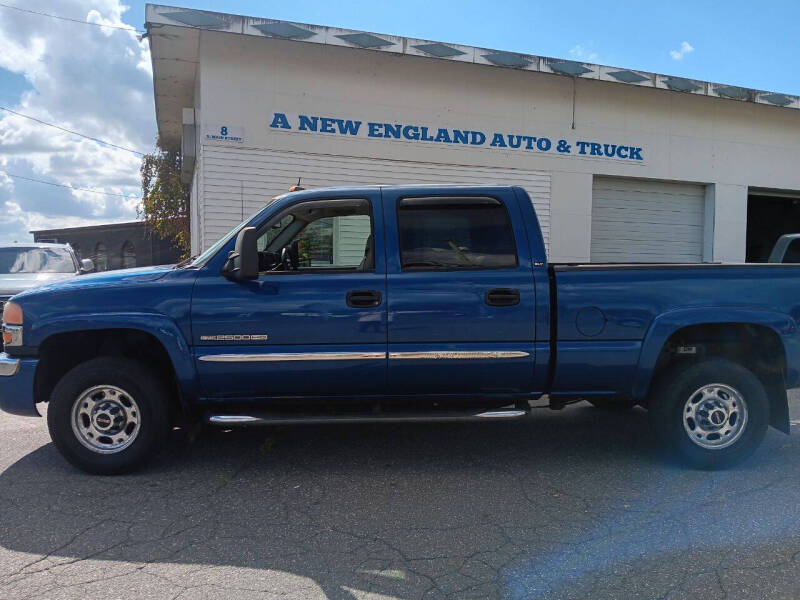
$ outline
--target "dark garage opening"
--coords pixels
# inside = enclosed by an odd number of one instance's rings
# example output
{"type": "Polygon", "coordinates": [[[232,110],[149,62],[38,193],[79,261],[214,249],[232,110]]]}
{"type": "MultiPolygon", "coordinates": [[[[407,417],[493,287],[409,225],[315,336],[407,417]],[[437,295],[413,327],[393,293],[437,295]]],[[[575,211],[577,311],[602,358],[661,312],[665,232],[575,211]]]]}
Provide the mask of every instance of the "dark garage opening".
{"type": "Polygon", "coordinates": [[[766,262],[775,243],[781,235],[792,233],[800,233],[800,197],[777,196],[754,194],[750,194],[748,197],[747,216],[746,249],[746,262],[766,262]]]}

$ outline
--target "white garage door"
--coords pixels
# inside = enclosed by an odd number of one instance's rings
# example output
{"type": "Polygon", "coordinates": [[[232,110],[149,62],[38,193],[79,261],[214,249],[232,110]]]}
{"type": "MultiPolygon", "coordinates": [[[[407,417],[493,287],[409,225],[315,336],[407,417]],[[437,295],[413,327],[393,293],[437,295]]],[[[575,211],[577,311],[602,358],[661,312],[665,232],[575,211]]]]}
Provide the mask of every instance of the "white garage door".
{"type": "Polygon", "coordinates": [[[591,245],[591,262],[703,262],[703,244],[705,188],[701,185],[655,182],[617,178],[594,178],[593,186],[591,245]]]}
{"type": "Polygon", "coordinates": [[[302,177],[302,185],[307,188],[330,186],[365,185],[452,184],[477,185],[518,185],[524,188],[531,197],[541,224],[546,246],[549,246],[550,216],[550,176],[547,172],[391,160],[213,146],[203,146],[197,167],[203,175],[197,179],[201,185],[197,215],[200,247],[206,249],[245,217],[259,210],[271,197],[284,193],[302,177]]]}

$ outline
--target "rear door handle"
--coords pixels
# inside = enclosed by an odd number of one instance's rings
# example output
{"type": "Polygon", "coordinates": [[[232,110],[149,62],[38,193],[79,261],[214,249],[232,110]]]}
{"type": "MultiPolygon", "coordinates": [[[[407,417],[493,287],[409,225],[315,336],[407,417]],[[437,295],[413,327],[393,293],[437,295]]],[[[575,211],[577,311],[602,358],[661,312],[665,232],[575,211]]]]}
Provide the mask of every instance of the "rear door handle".
{"type": "Polygon", "coordinates": [[[520,294],[519,290],[506,288],[497,288],[486,291],[485,298],[486,304],[492,306],[513,306],[519,304],[520,300],[520,294]]]}
{"type": "Polygon", "coordinates": [[[347,305],[354,308],[363,308],[376,307],[380,305],[382,300],[382,296],[380,292],[373,290],[354,290],[347,293],[346,299],[347,301],[347,305]]]}

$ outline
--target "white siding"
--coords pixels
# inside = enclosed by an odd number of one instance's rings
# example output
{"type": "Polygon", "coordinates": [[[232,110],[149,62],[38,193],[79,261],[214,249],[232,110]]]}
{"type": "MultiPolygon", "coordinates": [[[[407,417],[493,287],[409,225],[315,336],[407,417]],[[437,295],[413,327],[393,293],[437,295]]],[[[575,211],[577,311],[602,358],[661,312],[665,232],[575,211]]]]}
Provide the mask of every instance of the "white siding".
{"type": "Polygon", "coordinates": [[[209,145],[204,145],[201,152],[203,161],[200,206],[201,245],[206,249],[245,217],[259,210],[271,197],[284,193],[302,177],[302,185],[307,188],[350,185],[453,184],[488,185],[518,185],[524,188],[531,197],[541,224],[546,246],[549,242],[550,220],[550,177],[548,173],[518,169],[468,166],[351,157],[209,145]]]}
{"type": "Polygon", "coordinates": [[[591,262],[701,262],[703,257],[703,240],[705,201],[705,186],[699,185],[630,179],[594,177],[593,186],[592,220],[591,231],[591,262]]]}
{"type": "Polygon", "coordinates": [[[333,241],[333,264],[349,266],[360,264],[365,255],[366,242],[371,232],[370,219],[367,215],[355,215],[346,217],[339,217],[334,220],[333,241]]]}

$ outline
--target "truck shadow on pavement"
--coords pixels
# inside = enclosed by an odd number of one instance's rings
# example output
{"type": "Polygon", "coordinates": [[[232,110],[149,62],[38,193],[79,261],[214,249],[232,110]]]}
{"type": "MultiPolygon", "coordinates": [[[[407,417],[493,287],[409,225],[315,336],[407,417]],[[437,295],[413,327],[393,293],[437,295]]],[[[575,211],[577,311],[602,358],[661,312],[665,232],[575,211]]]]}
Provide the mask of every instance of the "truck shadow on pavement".
{"type": "Polygon", "coordinates": [[[23,457],[0,474],[0,597],[33,593],[45,596],[67,586],[79,597],[94,597],[110,590],[125,590],[126,597],[264,597],[327,598],[564,597],[566,589],[595,597],[628,597],[625,585],[648,584],[656,597],[686,585],[687,570],[679,559],[671,560],[678,573],[671,573],[660,558],[700,553],[698,577],[719,562],[719,549],[744,541],[763,544],[759,529],[742,530],[742,519],[751,524],[753,507],[773,518],[780,535],[800,532],[795,509],[798,485],[786,472],[797,474],[797,443],[771,432],[757,456],[733,471],[714,473],[690,471],[664,458],[651,440],[644,410],[612,415],[579,404],[559,413],[545,412],[526,422],[323,426],[206,432],[190,445],[178,432],[152,466],[131,476],[104,478],[88,476],[67,465],[49,442],[23,457]],[[652,560],[659,569],[627,573],[652,560]],[[701,522],[703,535],[692,533],[701,522]]]}

